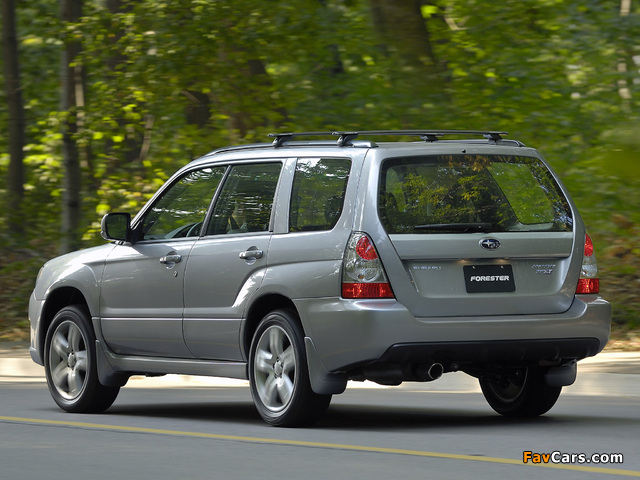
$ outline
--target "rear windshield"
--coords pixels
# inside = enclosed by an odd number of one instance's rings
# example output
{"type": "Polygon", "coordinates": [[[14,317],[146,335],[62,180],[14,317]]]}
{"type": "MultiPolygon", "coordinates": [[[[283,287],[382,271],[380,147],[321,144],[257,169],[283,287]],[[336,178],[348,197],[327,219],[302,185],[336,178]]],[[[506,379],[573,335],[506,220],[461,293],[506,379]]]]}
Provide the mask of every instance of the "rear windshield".
{"type": "Polygon", "coordinates": [[[381,220],[388,233],[441,233],[571,231],[573,223],[570,209],[564,196],[549,171],[539,159],[527,157],[489,155],[446,155],[389,159],[383,164],[379,194],[379,212],[381,220]]]}

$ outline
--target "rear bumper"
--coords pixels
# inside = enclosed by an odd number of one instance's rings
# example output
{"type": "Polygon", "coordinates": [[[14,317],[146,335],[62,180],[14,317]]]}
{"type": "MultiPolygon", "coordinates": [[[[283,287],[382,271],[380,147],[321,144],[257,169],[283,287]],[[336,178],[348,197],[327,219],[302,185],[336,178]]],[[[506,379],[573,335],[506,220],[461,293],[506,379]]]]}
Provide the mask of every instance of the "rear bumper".
{"type": "Polygon", "coordinates": [[[453,362],[481,363],[491,361],[552,361],[561,358],[579,359],[595,355],[603,349],[609,338],[611,318],[611,305],[600,296],[575,296],[573,304],[566,312],[550,315],[506,315],[494,317],[438,317],[416,318],[401,304],[394,300],[347,300],[339,298],[306,299],[295,302],[301,317],[306,335],[312,339],[317,351],[318,357],[328,372],[346,371],[372,362],[412,363],[439,358],[453,362]]]}

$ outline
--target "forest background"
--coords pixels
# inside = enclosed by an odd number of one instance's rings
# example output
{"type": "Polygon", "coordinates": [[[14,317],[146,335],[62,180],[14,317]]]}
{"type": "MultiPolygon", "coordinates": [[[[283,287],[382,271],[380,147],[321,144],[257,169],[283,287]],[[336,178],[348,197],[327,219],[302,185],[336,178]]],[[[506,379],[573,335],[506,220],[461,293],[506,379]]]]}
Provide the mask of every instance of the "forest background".
{"type": "Polygon", "coordinates": [[[62,252],[100,244],[99,219],[109,211],[137,212],[169,175],[193,158],[227,144],[267,141],[267,132],[368,129],[500,129],[542,152],[571,191],[594,240],[600,268],[601,293],[612,302],[616,336],[636,335],[640,322],[640,1],[624,0],[506,0],[497,4],[478,0],[2,0],[3,90],[0,94],[0,247],[0,340],[28,339],[27,303],[41,263],[62,252]]]}

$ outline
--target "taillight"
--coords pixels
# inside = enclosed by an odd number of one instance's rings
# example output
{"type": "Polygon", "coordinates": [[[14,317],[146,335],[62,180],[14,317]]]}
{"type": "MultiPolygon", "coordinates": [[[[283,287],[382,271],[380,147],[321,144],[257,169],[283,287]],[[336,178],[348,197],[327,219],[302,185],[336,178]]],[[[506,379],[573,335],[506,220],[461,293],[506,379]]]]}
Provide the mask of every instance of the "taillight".
{"type": "Polygon", "coordinates": [[[581,294],[595,294],[599,293],[599,283],[597,263],[596,259],[594,246],[592,240],[588,234],[586,233],[584,249],[584,254],[580,277],[577,285],[576,293],[581,294]]]}
{"type": "Polygon", "coordinates": [[[388,281],[381,262],[371,239],[365,233],[354,233],[348,241],[343,262],[342,287],[342,298],[393,298],[394,296],[388,281]]]}

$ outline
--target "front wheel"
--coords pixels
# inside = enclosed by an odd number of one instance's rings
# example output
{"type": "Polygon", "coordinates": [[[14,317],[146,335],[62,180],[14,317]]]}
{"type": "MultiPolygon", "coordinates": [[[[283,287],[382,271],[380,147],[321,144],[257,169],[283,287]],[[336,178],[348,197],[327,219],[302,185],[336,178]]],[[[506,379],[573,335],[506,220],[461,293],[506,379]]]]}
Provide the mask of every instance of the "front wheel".
{"type": "Polygon", "coordinates": [[[92,413],[102,412],[111,406],[119,392],[119,387],[110,387],[100,384],[97,372],[95,337],[92,329],[89,316],[85,308],[79,305],[64,307],[55,316],[47,332],[45,343],[45,371],[49,390],[53,398],[60,408],[69,412],[92,413]]]}
{"type": "Polygon", "coordinates": [[[258,412],[267,423],[276,426],[290,427],[310,425],[319,419],[328,407],[332,395],[318,395],[311,388],[306,358],[303,335],[294,312],[289,310],[276,310],[265,316],[259,325],[252,342],[250,351],[249,370],[251,393],[258,412]]]}
{"type": "Polygon", "coordinates": [[[556,402],[563,387],[552,387],[547,385],[544,376],[544,369],[532,366],[515,369],[508,374],[500,377],[480,376],[480,384],[483,395],[489,404],[496,412],[508,417],[532,417],[542,415],[551,409],[556,402]]]}

